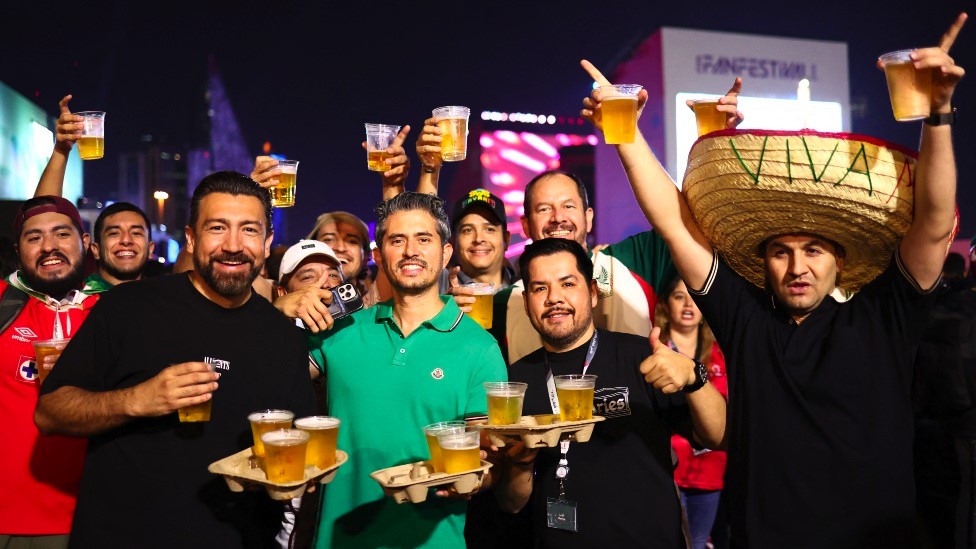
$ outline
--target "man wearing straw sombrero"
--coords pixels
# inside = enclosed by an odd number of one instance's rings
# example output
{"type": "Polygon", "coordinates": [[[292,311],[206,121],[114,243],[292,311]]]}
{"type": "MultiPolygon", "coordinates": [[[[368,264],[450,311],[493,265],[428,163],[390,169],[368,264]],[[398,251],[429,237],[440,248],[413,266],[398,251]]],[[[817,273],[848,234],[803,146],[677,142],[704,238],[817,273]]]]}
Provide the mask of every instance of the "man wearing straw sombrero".
{"type": "MultiPolygon", "coordinates": [[[[951,133],[951,95],[964,72],[947,54],[967,16],[961,13],[936,46],[912,51],[914,67],[932,73],[931,115],[923,126],[918,156],[873,138],[848,134],[724,130],[705,135],[692,148],[682,191],[678,190],[641,137],[617,149],[643,212],[671,248],[674,262],[726,354],[729,374],[728,496],[735,547],[911,547],[915,545],[911,391],[913,357],[954,228],[956,176],[951,133]],[[857,294],[840,304],[829,295],[839,282],[857,294]]],[[[602,131],[601,94],[595,89],[581,113],[602,131]]],[[[609,83],[588,61],[582,64],[599,83],[609,83]]],[[[693,359],[688,359],[688,382],[693,380],[693,359]]],[[[741,84],[737,81],[729,95],[737,95],[741,84]]]]}

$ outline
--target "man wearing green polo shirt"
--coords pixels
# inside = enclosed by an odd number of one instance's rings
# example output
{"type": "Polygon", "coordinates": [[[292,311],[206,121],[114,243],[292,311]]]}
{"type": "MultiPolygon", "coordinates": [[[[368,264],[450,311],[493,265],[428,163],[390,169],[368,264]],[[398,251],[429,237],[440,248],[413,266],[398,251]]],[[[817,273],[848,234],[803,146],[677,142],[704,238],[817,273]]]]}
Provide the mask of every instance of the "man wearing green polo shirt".
{"type": "Polygon", "coordinates": [[[395,504],[369,476],[372,471],[429,458],[422,427],[430,423],[486,414],[487,407],[483,382],[507,379],[506,368],[495,340],[476,323],[462,313],[452,299],[438,296],[437,279],[452,252],[449,223],[441,200],[434,195],[406,192],[377,206],[376,249],[373,256],[391,282],[394,298],[337,321],[332,330],[307,335],[311,355],[327,379],[330,414],[341,419],[338,446],[349,453],[351,458],[325,490],[316,547],[464,547],[465,501],[432,497],[422,504],[395,504]]]}

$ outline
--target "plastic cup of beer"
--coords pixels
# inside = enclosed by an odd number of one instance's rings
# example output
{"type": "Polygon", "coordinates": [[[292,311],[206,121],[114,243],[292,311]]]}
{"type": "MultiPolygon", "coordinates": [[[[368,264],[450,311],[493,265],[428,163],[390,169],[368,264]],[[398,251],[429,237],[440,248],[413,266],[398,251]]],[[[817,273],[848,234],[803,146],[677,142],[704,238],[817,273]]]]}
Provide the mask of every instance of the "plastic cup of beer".
{"type": "Polygon", "coordinates": [[[437,437],[441,450],[441,455],[443,460],[444,472],[448,475],[477,469],[481,466],[480,449],[480,426],[469,425],[461,428],[438,432],[437,437]]]}
{"type": "Polygon", "coordinates": [[[391,146],[401,127],[397,125],[371,124],[365,124],[366,132],[367,160],[367,168],[372,171],[384,172],[390,169],[390,165],[385,161],[393,156],[387,154],[386,149],[391,146]]]}
{"type": "MultiPolygon", "coordinates": [[[[178,409],[178,415],[180,423],[189,422],[210,422],[212,406],[212,398],[204,402],[178,409]]],[[[210,373],[214,372],[214,364],[207,363],[210,373]]]]}
{"type": "Polygon", "coordinates": [[[106,114],[104,111],[85,111],[73,113],[84,118],[81,137],[78,142],[80,156],[82,160],[91,160],[103,158],[104,152],[104,126],[106,114]]]}
{"type": "Polygon", "coordinates": [[[460,432],[467,424],[463,421],[445,421],[431,424],[424,427],[423,429],[428,446],[431,458],[430,460],[432,472],[444,472],[444,465],[442,457],[441,448],[438,442],[437,435],[442,432],[460,432]]]}
{"type": "Polygon", "coordinates": [[[336,460],[337,437],[341,420],[337,418],[325,416],[310,416],[296,419],[294,423],[295,428],[307,432],[309,436],[306,457],[306,464],[315,466],[320,469],[325,469],[335,464],[336,460]]]}
{"type": "Polygon", "coordinates": [[[254,456],[261,458],[265,457],[265,448],[262,441],[262,435],[271,431],[291,428],[294,416],[293,412],[285,410],[269,409],[255,412],[249,415],[248,419],[250,423],[254,442],[253,451],[254,456]]]}
{"type": "Polygon", "coordinates": [[[279,183],[273,186],[269,189],[272,206],[281,208],[284,207],[290,207],[295,205],[297,172],[299,161],[291,160],[280,160],[277,166],[282,171],[278,176],[279,183]]]}
{"type": "Polygon", "coordinates": [[[493,304],[494,286],[492,283],[473,282],[461,285],[472,290],[475,300],[471,312],[467,314],[480,325],[487,330],[492,327],[493,315],[493,304]]]}
{"type": "Polygon", "coordinates": [[[700,137],[712,132],[726,129],[726,113],[717,110],[719,97],[701,98],[692,101],[692,107],[696,120],[698,135],[700,137]]]}
{"type": "Polygon", "coordinates": [[[637,116],[637,96],[643,86],[631,84],[622,84],[618,85],[603,85],[599,87],[602,97],[601,109],[604,138],[606,144],[616,144],[633,143],[635,139],[637,116]]]}
{"type": "Polygon", "coordinates": [[[306,431],[295,429],[280,429],[264,433],[261,437],[265,452],[264,463],[265,472],[269,481],[280,483],[300,482],[304,480],[305,476],[307,445],[310,437],[306,431]]]}
{"type": "Polygon", "coordinates": [[[910,55],[913,50],[900,50],[881,55],[879,58],[884,70],[894,117],[898,121],[909,121],[923,119],[930,115],[932,77],[932,69],[916,69],[910,55]]]}
{"type": "Polygon", "coordinates": [[[509,425],[517,423],[521,419],[524,396],[528,384],[519,382],[485,382],[484,386],[486,391],[488,406],[488,425],[509,425]]]}
{"type": "Polygon", "coordinates": [[[439,119],[437,125],[442,130],[441,153],[442,160],[447,162],[460,161],[466,159],[466,149],[470,109],[462,106],[446,106],[433,109],[432,115],[439,119]]]}
{"type": "Polygon", "coordinates": [[[587,374],[583,375],[575,374],[571,375],[561,375],[553,376],[560,410],[560,421],[576,421],[592,419],[592,413],[596,375],[587,374]]]}
{"type": "Polygon", "coordinates": [[[33,341],[33,345],[35,353],[35,364],[38,374],[38,383],[41,385],[46,378],[50,371],[43,366],[45,357],[53,357],[55,363],[71,338],[57,338],[59,339],[39,340],[33,341]]]}

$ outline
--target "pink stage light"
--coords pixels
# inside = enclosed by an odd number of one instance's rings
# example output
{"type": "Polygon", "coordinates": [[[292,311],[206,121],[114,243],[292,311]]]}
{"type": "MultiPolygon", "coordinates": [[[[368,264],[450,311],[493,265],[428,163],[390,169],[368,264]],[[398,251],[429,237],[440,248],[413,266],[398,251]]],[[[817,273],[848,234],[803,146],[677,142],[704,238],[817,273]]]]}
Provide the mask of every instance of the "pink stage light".
{"type": "Polygon", "coordinates": [[[492,172],[489,177],[491,182],[496,185],[501,186],[507,186],[511,185],[515,182],[515,178],[511,173],[507,172],[492,172]]]}
{"type": "Polygon", "coordinates": [[[524,200],[524,191],[518,190],[514,190],[504,193],[502,196],[503,201],[507,204],[510,204],[516,207],[523,204],[524,200]]]}
{"type": "Polygon", "coordinates": [[[482,134],[480,138],[480,143],[483,148],[491,148],[494,144],[494,140],[487,134],[482,134]]]}
{"type": "Polygon", "coordinates": [[[512,145],[516,145],[520,143],[520,138],[515,132],[507,130],[499,130],[494,132],[495,138],[499,140],[512,145]]]}
{"type": "Polygon", "coordinates": [[[515,257],[521,255],[524,249],[527,244],[531,243],[531,239],[527,239],[527,240],[512,244],[505,253],[506,258],[510,258],[515,257]]]}
{"type": "Polygon", "coordinates": [[[522,139],[528,144],[537,150],[550,158],[558,158],[559,156],[557,149],[535,134],[526,132],[520,134],[522,139]]]}
{"type": "Polygon", "coordinates": [[[598,139],[596,135],[592,135],[587,136],[586,141],[592,146],[597,146],[598,144],[598,139]]]}
{"type": "Polygon", "coordinates": [[[555,135],[555,137],[558,143],[562,146],[571,146],[571,141],[568,135],[561,133],[555,135]]]}
{"type": "Polygon", "coordinates": [[[546,168],[546,164],[527,155],[515,149],[504,149],[499,154],[502,158],[527,169],[536,172],[543,172],[546,168]]]}

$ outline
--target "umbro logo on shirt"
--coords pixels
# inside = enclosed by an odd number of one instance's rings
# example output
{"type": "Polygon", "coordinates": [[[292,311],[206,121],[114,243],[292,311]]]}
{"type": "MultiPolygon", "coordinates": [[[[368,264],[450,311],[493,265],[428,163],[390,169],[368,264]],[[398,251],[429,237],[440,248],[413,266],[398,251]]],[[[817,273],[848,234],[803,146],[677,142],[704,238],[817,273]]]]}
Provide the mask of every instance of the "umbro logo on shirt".
{"type": "Polygon", "coordinates": [[[18,327],[14,327],[13,329],[16,334],[11,336],[13,340],[14,339],[22,342],[29,343],[31,339],[37,339],[38,337],[30,328],[18,327]]]}

